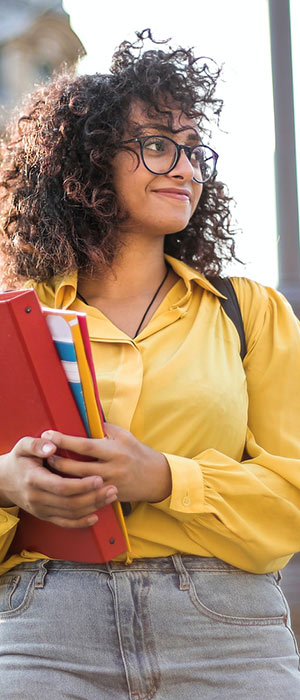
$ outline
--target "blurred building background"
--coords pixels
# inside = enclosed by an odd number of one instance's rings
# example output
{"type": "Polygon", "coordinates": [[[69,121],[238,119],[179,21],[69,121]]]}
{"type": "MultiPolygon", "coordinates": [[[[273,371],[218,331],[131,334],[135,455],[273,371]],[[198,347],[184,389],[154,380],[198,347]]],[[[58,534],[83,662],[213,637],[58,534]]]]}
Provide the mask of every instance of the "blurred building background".
{"type": "MultiPolygon", "coordinates": [[[[147,26],[155,27],[155,22],[162,24],[163,7],[160,2],[155,13],[155,0],[147,4],[149,16],[144,22],[146,4],[132,2],[129,6],[116,0],[111,11],[107,6],[100,22],[94,21],[94,15],[103,13],[101,0],[64,0],[0,0],[0,131],[4,126],[6,115],[20,99],[36,82],[45,79],[65,62],[71,64],[86,53],[83,44],[71,27],[69,14],[74,6],[79,36],[83,36],[87,27],[100,55],[113,26],[115,39],[113,46],[126,35],[132,39],[134,30],[147,26]]],[[[291,6],[296,14],[296,0],[252,0],[250,12],[261,11],[255,19],[255,36],[251,35],[253,57],[258,48],[258,34],[264,20],[270,24],[264,36],[271,56],[272,77],[267,72],[267,58],[264,66],[266,91],[273,82],[275,149],[274,184],[276,212],[272,213],[267,199],[263,207],[267,209],[271,227],[277,228],[278,288],[285,293],[300,318],[300,281],[299,226],[296,161],[294,94],[292,73],[291,6]]],[[[239,13],[248,14],[249,6],[237,0],[233,10],[234,0],[225,1],[212,0],[208,3],[197,0],[194,9],[190,7],[188,15],[189,31],[201,31],[197,22],[197,12],[203,17],[202,45],[217,32],[216,17],[218,8],[222,34],[227,36],[227,44],[233,46],[233,35],[240,54],[251,30],[241,31],[239,13]],[[204,21],[204,12],[211,12],[211,21],[208,15],[204,21]],[[232,34],[233,23],[237,23],[236,32],[232,34]]],[[[250,155],[246,153],[246,160],[240,169],[240,152],[245,153],[246,141],[254,137],[245,127],[242,146],[236,141],[234,148],[228,149],[229,159],[233,160],[238,152],[237,178],[233,191],[237,191],[240,181],[244,189],[235,196],[246,196],[251,202],[245,219],[251,219],[253,205],[257,208],[267,164],[267,155],[263,139],[250,145],[255,157],[254,174],[248,184],[246,179],[250,164],[250,155]]],[[[284,572],[282,585],[291,605],[294,628],[300,643],[300,556],[296,555],[284,572]]],[[[266,255],[261,247],[262,264],[267,267],[272,256],[270,252],[266,255]]],[[[257,104],[250,103],[254,122],[257,115],[257,104]]],[[[255,223],[258,228],[264,214],[263,208],[255,223]]],[[[254,275],[259,282],[267,283],[262,274],[254,275]]],[[[240,111],[237,115],[239,120],[246,119],[246,113],[240,111]]],[[[163,27],[157,37],[167,36],[163,27]]],[[[175,18],[168,13],[167,24],[175,18]]],[[[258,73],[254,71],[254,78],[257,86],[258,73]]],[[[262,123],[264,116],[263,111],[258,117],[262,123]]],[[[92,70],[103,70],[100,64],[92,70]]],[[[250,94],[254,88],[248,83],[250,94]]],[[[258,231],[258,242],[263,239],[258,231]]],[[[274,128],[270,120],[269,131],[274,128]]],[[[231,129],[237,132],[236,123],[231,129]]],[[[179,12],[182,26],[184,19],[179,12]]],[[[215,55],[212,49],[207,55],[215,55]]],[[[196,43],[192,37],[189,44],[196,43]]]]}
{"type": "Polygon", "coordinates": [[[72,64],[85,53],[84,48],[80,40],[70,27],[69,16],[63,8],[61,0],[0,0],[0,103],[1,107],[0,118],[0,129],[5,119],[5,115],[20,99],[23,94],[32,89],[34,84],[47,78],[65,62],[72,64]]]}

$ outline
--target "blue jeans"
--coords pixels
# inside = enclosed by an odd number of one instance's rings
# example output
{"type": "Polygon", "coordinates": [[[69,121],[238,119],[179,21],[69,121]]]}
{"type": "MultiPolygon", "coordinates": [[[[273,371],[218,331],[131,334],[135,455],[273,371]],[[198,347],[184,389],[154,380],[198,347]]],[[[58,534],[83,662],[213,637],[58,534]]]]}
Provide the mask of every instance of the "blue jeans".
{"type": "Polygon", "coordinates": [[[237,569],[215,558],[173,555],[173,557],[137,560],[131,566],[115,563],[95,565],[45,560],[21,564],[0,578],[0,697],[6,700],[37,700],[41,698],[83,700],[151,700],[221,700],[273,700],[277,698],[288,700],[300,698],[299,658],[294,637],[289,625],[288,607],[274,574],[254,575],[237,569]]]}

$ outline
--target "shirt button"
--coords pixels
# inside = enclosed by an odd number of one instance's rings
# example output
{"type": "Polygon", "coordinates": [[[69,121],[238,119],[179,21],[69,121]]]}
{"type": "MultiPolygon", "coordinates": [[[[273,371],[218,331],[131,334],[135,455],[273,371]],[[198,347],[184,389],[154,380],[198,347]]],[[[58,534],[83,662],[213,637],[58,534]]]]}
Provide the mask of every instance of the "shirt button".
{"type": "Polygon", "coordinates": [[[183,499],[183,505],[185,506],[189,506],[191,502],[190,498],[187,496],[186,495],[183,499]]]}

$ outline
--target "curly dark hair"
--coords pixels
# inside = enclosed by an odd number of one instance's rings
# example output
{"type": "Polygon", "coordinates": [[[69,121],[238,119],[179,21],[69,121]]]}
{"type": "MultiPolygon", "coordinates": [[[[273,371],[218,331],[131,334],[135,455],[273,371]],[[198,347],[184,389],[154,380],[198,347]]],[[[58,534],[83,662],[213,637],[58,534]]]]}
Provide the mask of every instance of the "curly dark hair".
{"type": "MultiPolygon", "coordinates": [[[[111,265],[120,245],[117,232],[123,217],[113,184],[112,160],[119,148],[126,129],[133,100],[142,100],[149,114],[163,114],[172,128],[172,112],[174,106],[189,118],[195,119],[204,142],[210,133],[210,121],[219,119],[223,102],[214,95],[220,70],[212,60],[195,57],[191,49],[165,47],[163,51],[157,44],[168,43],[154,41],[149,29],[138,34],[135,43],[124,41],[114,53],[110,74],[76,75],[74,70],[65,70],[35,91],[23,106],[21,116],[10,124],[2,144],[2,163],[0,169],[0,247],[6,281],[13,287],[16,280],[32,278],[37,281],[45,281],[56,275],[63,275],[74,269],[91,272],[101,265],[111,265]],[[156,48],[143,51],[144,40],[151,38],[156,48]]],[[[201,199],[185,230],[165,236],[165,252],[193,266],[205,274],[220,274],[223,262],[236,257],[231,227],[230,198],[225,187],[215,176],[204,185],[201,199]]]]}

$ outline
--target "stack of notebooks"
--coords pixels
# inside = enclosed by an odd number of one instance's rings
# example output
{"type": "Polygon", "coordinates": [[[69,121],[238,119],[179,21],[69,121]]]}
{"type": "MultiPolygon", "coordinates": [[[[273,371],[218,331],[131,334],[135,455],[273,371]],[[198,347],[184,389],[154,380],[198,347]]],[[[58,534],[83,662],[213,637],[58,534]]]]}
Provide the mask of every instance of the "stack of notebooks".
{"type": "MultiPolygon", "coordinates": [[[[25,436],[39,437],[44,430],[53,429],[65,434],[82,437],[103,438],[105,434],[103,415],[99,398],[85,314],[57,309],[42,308],[33,289],[0,293],[0,418],[1,424],[0,455],[10,451],[19,439],[25,436]]],[[[19,552],[24,549],[42,553],[51,558],[96,563],[105,562],[130,549],[122,510],[119,501],[101,508],[97,513],[99,521],[91,527],[74,529],[63,528],[39,519],[23,510],[19,512],[20,521],[9,553],[19,552]]]]}

